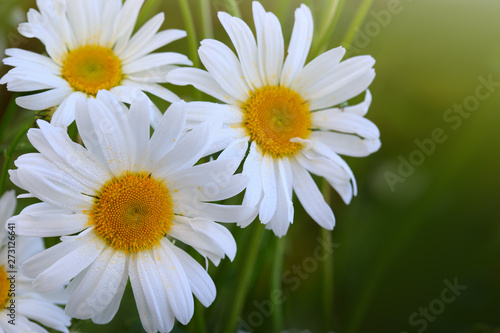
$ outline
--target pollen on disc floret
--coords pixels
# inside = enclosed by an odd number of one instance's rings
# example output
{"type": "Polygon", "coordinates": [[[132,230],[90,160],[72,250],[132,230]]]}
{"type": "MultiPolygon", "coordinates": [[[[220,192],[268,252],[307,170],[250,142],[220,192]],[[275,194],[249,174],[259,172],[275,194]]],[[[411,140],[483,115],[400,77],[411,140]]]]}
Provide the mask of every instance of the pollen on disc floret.
{"type": "Polygon", "coordinates": [[[252,141],[255,141],[262,150],[276,158],[293,155],[302,148],[302,144],[295,142],[290,142],[291,139],[296,138],[306,139],[309,135],[311,131],[311,117],[308,105],[298,93],[292,90],[282,86],[265,86],[252,92],[250,96],[245,103],[241,106],[244,111],[245,118],[244,122],[246,129],[250,136],[252,141]]]}
{"type": "Polygon", "coordinates": [[[173,203],[168,189],[164,181],[156,179],[147,172],[126,172],[120,176],[113,178],[104,184],[96,197],[92,209],[89,213],[89,224],[93,225],[96,233],[100,236],[111,246],[118,250],[133,253],[149,249],[159,244],[162,238],[167,234],[173,223],[173,203]]]}
{"type": "Polygon", "coordinates": [[[85,45],[69,52],[64,61],[62,73],[63,78],[67,81],[74,90],[95,96],[99,90],[109,90],[116,86],[118,86],[122,79],[122,71],[120,59],[116,56],[111,48],[95,45],[85,45]]]}

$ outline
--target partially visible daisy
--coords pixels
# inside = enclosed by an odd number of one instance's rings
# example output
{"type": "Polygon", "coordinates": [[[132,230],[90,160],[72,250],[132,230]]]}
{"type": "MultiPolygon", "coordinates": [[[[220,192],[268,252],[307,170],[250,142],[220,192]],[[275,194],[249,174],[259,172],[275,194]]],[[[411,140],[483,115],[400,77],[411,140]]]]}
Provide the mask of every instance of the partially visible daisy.
{"type": "MultiPolygon", "coordinates": [[[[292,189],[310,216],[323,228],[333,229],[335,221],[333,213],[318,189],[309,172],[325,178],[347,204],[356,193],[356,185],[352,171],[338,154],[353,156],[367,156],[380,148],[379,129],[371,122],[363,117],[369,108],[371,96],[367,89],[374,78],[374,59],[369,56],[359,56],[340,62],[345,53],[345,49],[338,47],[322,54],[304,66],[310,47],[313,34],[313,20],[309,7],[302,5],[295,11],[295,22],[286,59],[284,60],[284,43],[280,24],[276,16],[266,11],[259,2],[253,2],[253,13],[257,38],[256,42],[250,28],[240,19],[219,11],[218,16],[235,47],[238,57],[225,45],[215,40],[204,40],[199,50],[201,60],[208,71],[192,68],[175,69],[167,76],[170,82],[181,85],[191,84],[228,105],[199,102],[191,104],[188,118],[194,122],[210,118],[214,112],[223,112],[225,124],[222,132],[211,145],[209,153],[222,149],[248,149],[246,143],[250,143],[250,150],[243,167],[243,173],[251,179],[244,197],[244,204],[258,206],[260,220],[278,236],[285,235],[293,218],[292,189]],[[366,90],[365,99],[361,104],[346,107],[335,107],[360,94],[366,90]]],[[[236,150],[239,157],[241,151],[236,150]]]]}
{"type": "Polygon", "coordinates": [[[44,249],[42,238],[20,237],[14,236],[15,228],[11,225],[7,225],[7,229],[3,227],[7,219],[13,215],[16,204],[15,191],[7,191],[0,199],[0,256],[0,331],[8,333],[27,332],[34,332],[41,333],[48,332],[40,324],[62,332],[69,332],[67,328],[71,323],[70,318],[65,314],[63,309],[54,304],[64,304],[66,298],[62,286],[50,293],[39,293],[34,291],[31,285],[32,279],[19,274],[18,266],[28,258],[44,249]]]}
{"type": "MultiPolygon", "coordinates": [[[[54,107],[55,111],[50,122],[57,126],[67,127],[75,118],[75,102],[79,96],[84,96],[89,100],[94,98],[99,90],[109,90],[122,102],[129,103],[141,92],[148,92],[170,102],[179,101],[179,97],[158,83],[165,83],[167,73],[178,65],[192,65],[191,61],[184,55],[172,52],[150,53],[186,35],[184,31],[173,29],[158,32],[164,20],[164,13],[159,13],[141,27],[136,33],[132,35],[139,11],[145,0],[126,0],[122,5],[122,0],[37,0],[39,11],[32,9],[28,13],[28,22],[20,24],[19,33],[28,38],[37,38],[45,45],[47,56],[16,48],[7,49],[5,53],[9,56],[3,60],[4,64],[14,67],[0,81],[1,85],[6,83],[9,90],[19,92],[38,92],[33,94],[17,98],[16,102],[21,107],[32,110],[42,110],[54,107]]],[[[162,114],[156,109],[150,115],[152,119],[158,119],[162,114]]]]}
{"type": "Polygon", "coordinates": [[[117,312],[128,278],[131,283],[142,324],[147,332],[168,332],[173,328],[175,318],[186,325],[194,314],[193,294],[207,307],[213,302],[216,292],[214,284],[209,275],[198,262],[175,244],[174,239],[187,244],[217,265],[227,255],[232,261],[236,251],[236,244],[230,232],[224,227],[214,222],[237,222],[251,214],[251,210],[241,206],[221,205],[208,202],[227,199],[242,191],[247,183],[245,176],[233,175],[238,165],[224,159],[193,166],[203,155],[212,129],[217,123],[202,123],[185,132],[186,115],[184,102],[174,103],[161,118],[154,133],[150,138],[150,122],[147,116],[153,106],[145,96],[132,104],[130,110],[124,114],[122,107],[108,91],[101,91],[88,105],[82,104],[76,112],[76,123],[85,147],[71,141],[65,131],[42,120],[38,121],[39,129],[31,129],[28,133],[29,140],[40,153],[22,155],[15,163],[18,169],[10,171],[12,182],[44,202],[29,206],[8,221],[15,223],[17,234],[29,236],[62,236],[62,242],[28,260],[22,267],[23,272],[34,279],[34,290],[47,291],[71,281],[67,287],[71,296],[66,307],[66,314],[81,319],[90,319],[100,324],[109,322],[117,312]]]}

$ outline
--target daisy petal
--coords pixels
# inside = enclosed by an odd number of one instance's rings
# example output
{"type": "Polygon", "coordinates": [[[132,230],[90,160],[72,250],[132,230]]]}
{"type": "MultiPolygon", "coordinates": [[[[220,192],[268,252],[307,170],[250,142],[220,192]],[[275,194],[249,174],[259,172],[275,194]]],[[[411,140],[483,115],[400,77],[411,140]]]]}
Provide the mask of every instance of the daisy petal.
{"type": "Polygon", "coordinates": [[[373,80],[375,76],[375,71],[371,69],[352,81],[334,91],[324,91],[326,95],[312,99],[310,105],[310,110],[317,110],[337,105],[346,101],[358,95],[363,91],[366,90],[373,80]]]}
{"type": "Polygon", "coordinates": [[[124,171],[132,169],[134,161],[131,158],[130,149],[131,145],[129,135],[130,131],[127,125],[127,119],[122,108],[109,92],[103,90],[98,93],[97,100],[90,100],[85,111],[92,122],[92,130],[97,140],[106,164],[108,165],[113,174],[118,175],[124,171]],[[107,110],[113,110],[111,113],[107,110]]]}
{"type": "Polygon", "coordinates": [[[190,84],[199,90],[221,101],[230,103],[236,100],[228,94],[217,82],[209,73],[203,70],[195,68],[178,68],[168,73],[167,77],[167,81],[176,85],[180,85],[182,86],[190,84]]]}
{"type": "Polygon", "coordinates": [[[186,325],[192,317],[194,309],[194,303],[188,277],[184,271],[183,267],[176,256],[171,249],[172,245],[168,239],[162,239],[162,245],[153,251],[157,258],[156,266],[166,289],[167,298],[170,304],[170,306],[175,316],[182,324],[186,325]]]}
{"type": "Polygon", "coordinates": [[[261,199],[263,190],[260,170],[260,166],[262,162],[262,155],[256,152],[257,146],[255,142],[252,142],[249,152],[244,163],[243,168],[242,174],[246,175],[250,180],[247,186],[243,202],[243,205],[250,206],[257,206],[261,199]]]}
{"type": "Polygon", "coordinates": [[[162,24],[164,20],[164,13],[158,13],[141,27],[128,42],[126,47],[123,51],[117,52],[118,56],[122,59],[125,64],[137,58],[137,54],[147,45],[158,31],[162,24]]]}
{"type": "Polygon", "coordinates": [[[355,134],[361,137],[369,139],[375,139],[380,137],[380,133],[377,127],[372,122],[365,118],[351,113],[343,112],[338,109],[328,109],[315,112],[312,113],[312,124],[313,128],[318,128],[322,130],[330,130],[352,134],[355,134]]]}
{"type": "Polygon", "coordinates": [[[372,101],[372,96],[369,90],[366,90],[365,98],[364,101],[356,105],[348,106],[343,109],[344,112],[355,114],[359,116],[363,116],[367,113],[372,101]]]}
{"type": "MultiPolygon", "coordinates": [[[[162,332],[166,332],[168,327],[172,327],[174,319],[171,313],[173,307],[169,307],[167,301],[168,297],[167,286],[172,285],[174,281],[170,281],[163,276],[159,270],[160,266],[155,262],[159,260],[163,263],[166,259],[161,257],[157,254],[158,250],[154,250],[154,252],[147,251],[137,253],[137,258],[136,262],[140,280],[147,304],[152,313],[153,320],[158,331],[162,332]]],[[[172,268],[176,270],[182,270],[182,267],[176,267],[172,268]]],[[[177,287],[176,285],[173,289],[174,291],[177,287]]]]}
{"type": "Polygon", "coordinates": [[[292,172],[290,164],[288,160],[280,159],[277,164],[278,171],[277,169],[278,176],[276,180],[277,184],[277,194],[280,199],[277,205],[276,212],[265,228],[272,229],[276,236],[281,237],[286,234],[291,223],[293,223],[293,216],[294,212],[292,198],[292,172]]]}
{"type": "Polygon", "coordinates": [[[346,51],[343,47],[338,47],[321,54],[310,62],[303,68],[297,74],[293,81],[291,88],[297,91],[304,91],[311,85],[319,79],[326,75],[336,67],[344,56],[346,51]]]}
{"type": "Polygon", "coordinates": [[[250,89],[246,83],[242,78],[244,77],[241,66],[238,59],[230,49],[224,44],[215,40],[206,39],[202,41],[199,50],[199,55],[201,60],[208,71],[223,89],[225,91],[236,100],[244,102],[248,99],[250,89]]]}
{"type": "Polygon", "coordinates": [[[302,4],[295,12],[295,21],[290,42],[288,49],[288,53],[281,74],[280,85],[290,87],[297,73],[303,68],[311,45],[313,34],[313,20],[311,12],[309,8],[302,4]]]}
{"type": "Polygon", "coordinates": [[[176,220],[169,232],[170,236],[175,238],[192,247],[201,254],[209,258],[217,266],[221,259],[227,255],[232,262],[236,253],[236,244],[229,230],[221,225],[212,221],[196,218],[191,219],[186,217],[176,216],[176,220]]]}
{"type": "MultiPolygon", "coordinates": [[[[16,48],[10,48],[5,50],[5,54],[10,57],[5,58],[2,60],[5,65],[22,67],[34,65],[42,65],[43,69],[53,74],[60,74],[60,66],[56,63],[50,58],[46,56],[40,54],[25,50],[16,48]]],[[[0,81],[1,85],[5,82],[0,81]]]]}
{"type": "Polygon", "coordinates": [[[58,287],[74,277],[94,261],[102,250],[105,244],[98,239],[90,228],[76,236],[66,236],[61,239],[64,241],[32,257],[21,266],[21,270],[23,274],[29,277],[35,278],[33,286],[36,290],[43,291],[47,291],[58,287]]]}
{"type": "MultiPolygon", "coordinates": [[[[27,317],[31,320],[35,320],[45,326],[50,327],[62,332],[68,332],[67,327],[71,325],[71,318],[64,314],[63,309],[43,299],[20,299],[15,303],[19,302],[18,304],[19,314],[27,317]]],[[[41,332],[48,332],[41,328],[41,332]]],[[[37,332],[35,331],[29,330],[29,332],[37,332]]]]}
{"type": "Polygon", "coordinates": [[[125,1],[118,15],[114,28],[114,38],[115,43],[114,50],[119,55],[128,45],[130,37],[132,34],[139,12],[145,0],[137,0],[135,1],[125,1]]]}
{"type": "Polygon", "coordinates": [[[367,156],[376,151],[380,148],[381,144],[379,138],[367,139],[363,139],[355,135],[331,132],[324,132],[320,131],[311,133],[311,140],[317,140],[330,147],[334,151],[339,154],[349,156],[362,157],[367,156]]]}
{"type": "Polygon", "coordinates": [[[16,200],[15,191],[13,190],[9,190],[4,193],[1,197],[0,202],[0,226],[3,226],[8,218],[12,217],[14,213],[16,206],[16,200]]]}
{"type": "Polygon", "coordinates": [[[268,155],[264,155],[263,158],[261,168],[262,186],[264,195],[260,204],[259,209],[259,217],[262,224],[267,224],[275,214],[277,205],[277,189],[275,172],[275,168],[273,159],[268,155]]]}
{"type": "Polygon", "coordinates": [[[65,235],[69,235],[81,231],[87,227],[88,220],[88,216],[84,214],[60,214],[62,213],[52,214],[34,215],[22,213],[8,220],[16,224],[16,232],[24,236],[43,237],[51,237],[65,235]]]}
{"type": "Polygon", "coordinates": [[[73,142],[69,137],[64,129],[54,127],[43,121],[39,120],[37,123],[40,129],[31,129],[28,133],[28,137],[33,146],[48,160],[56,165],[63,171],[72,177],[76,179],[82,184],[87,184],[86,189],[93,189],[95,183],[105,182],[109,175],[108,171],[103,168],[81,145],[73,142]]]}
{"type": "Polygon", "coordinates": [[[70,299],[65,308],[66,313],[72,317],[82,319],[86,319],[93,318],[106,309],[121,288],[121,282],[125,273],[126,263],[126,255],[122,252],[116,251],[109,247],[102,251],[96,260],[90,265],[83,278],[72,294],[70,299]]]}
{"type": "Polygon", "coordinates": [[[155,131],[152,136],[150,142],[150,154],[149,158],[151,161],[151,165],[155,165],[161,158],[173,148],[178,141],[183,131],[186,121],[186,102],[179,102],[171,105],[165,112],[157,126],[155,131]]]}
{"type": "Polygon", "coordinates": [[[51,119],[51,124],[58,127],[67,128],[75,119],[75,113],[76,103],[86,102],[84,100],[86,97],[84,93],[78,92],[74,92],[67,97],[58,107],[54,113],[51,119]]]}
{"type": "Polygon", "coordinates": [[[176,171],[193,165],[202,157],[209,138],[209,124],[205,123],[201,123],[181,137],[177,143],[154,167],[153,171],[160,176],[166,176],[176,171]]]}
{"type": "MultiPolygon", "coordinates": [[[[129,271],[130,281],[141,322],[143,327],[146,332],[157,332],[159,329],[156,324],[156,321],[154,309],[151,309],[148,305],[148,301],[146,295],[146,293],[143,289],[143,285],[138,266],[138,256],[131,256],[129,263],[129,271]]],[[[168,310],[164,315],[171,314],[168,310]]],[[[148,300],[150,296],[148,293],[148,300]]]]}
{"type": "Polygon", "coordinates": [[[66,173],[62,172],[53,172],[58,169],[51,163],[38,154],[25,154],[16,160],[16,166],[23,172],[18,172],[17,175],[23,188],[27,190],[33,195],[41,200],[58,207],[76,210],[87,209],[92,203],[91,199],[81,194],[89,190],[86,186],[82,184],[66,173]],[[36,164],[29,167],[34,161],[36,164]]]}
{"type": "Polygon", "coordinates": [[[140,58],[150,53],[163,46],[186,36],[186,32],[181,30],[173,29],[168,30],[160,31],[145,45],[141,48],[136,50],[137,51],[133,55],[131,51],[129,56],[128,61],[132,61],[140,58]]]}
{"type": "Polygon", "coordinates": [[[302,167],[292,162],[292,168],[294,180],[293,188],[299,200],[306,211],[319,225],[328,230],[332,230],[335,224],[335,218],[331,209],[324,199],[322,195],[310,174],[302,167]]]}
{"type": "MultiPolygon", "coordinates": [[[[127,86],[133,89],[137,89],[137,91],[143,91],[148,92],[152,94],[161,98],[162,99],[172,103],[180,101],[180,98],[172,92],[166,88],[158,84],[154,83],[144,83],[136,82],[129,80],[122,80],[122,84],[127,86]]],[[[113,89],[118,88],[117,86],[113,89]]]]}
{"type": "Polygon", "coordinates": [[[190,286],[193,293],[204,306],[207,307],[213,303],[216,295],[216,289],[215,285],[210,277],[200,264],[184,251],[176,246],[175,246],[169,242],[165,242],[170,248],[170,249],[175,255],[181,264],[189,280],[190,286]]]}
{"type": "Polygon", "coordinates": [[[350,175],[339,165],[335,162],[325,157],[318,154],[314,154],[310,149],[302,154],[298,154],[296,158],[300,165],[310,172],[317,175],[325,178],[330,184],[340,195],[346,204],[349,204],[352,198],[353,192],[350,175]]]}
{"type": "Polygon", "coordinates": [[[150,115],[153,111],[153,104],[150,99],[143,95],[141,95],[130,106],[128,117],[128,126],[130,129],[129,136],[131,139],[131,145],[130,149],[132,153],[131,159],[135,161],[134,168],[135,171],[142,170],[144,166],[151,167],[147,162],[147,155],[150,150],[149,146],[150,138],[150,115]]]}
{"type": "Polygon", "coordinates": [[[32,110],[43,110],[58,105],[67,97],[73,92],[73,89],[69,87],[62,87],[53,89],[43,92],[31,95],[16,98],[16,103],[20,106],[27,109],[32,110]]]}
{"type": "Polygon", "coordinates": [[[253,89],[260,88],[263,84],[259,75],[257,45],[255,39],[250,29],[246,23],[240,19],[235,17],[232,17],[228,14],[224,12],[219,12],[218,15],[219,19],[234,45],[238,55],[247,84],[253,89]]]}
{"type": "MultiPolygon", "coordinates": [[[[119,286],[117,291],[115,295],[111,301],[106,308],[96,315],[93,319],[94,322],[98,324],[105,324],[109,323],[116,314],[118,310],[128,279],[128,267],[127,265],[123,273],[122,280],[120,281],[115,281],[119,286]]],[[[128,262],[126,260],[126,265],[128,262]]]]}
{"type": "Polygon", "coordinates": [[[284,50],[284,41],[280,23],[278,19],[274,14],[267,12],[264,17],[263,26],[263,30],[261,30],[261,34],[257,34],[259,61],[263,81],[267,84],[272,85],[277,85],[280,79],[282,66],[283,66],[284,50]]]}
{"type": "Polygon", "coordinates": [[[192,62],[184,55],[179,53],[171,52],[164,52],[158,53],[149,54],[143,57],[123,65],[122,69],[125,74],[129,75],[136,72],[143,71],[147,71],[151,73],[159,70],[162,66],[167,65],[177,64],[186,65],[192,65],[192,62]]]}

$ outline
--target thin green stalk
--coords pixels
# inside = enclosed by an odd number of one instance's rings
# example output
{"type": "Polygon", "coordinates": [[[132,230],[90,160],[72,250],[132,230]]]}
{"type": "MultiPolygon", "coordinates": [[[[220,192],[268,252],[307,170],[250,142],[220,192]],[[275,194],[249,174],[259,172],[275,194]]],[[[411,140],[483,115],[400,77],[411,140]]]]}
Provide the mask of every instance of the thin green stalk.
{"type": "Polygon", "coordinates": [[[354,39],[359,30],[361,25],[364,21],[372,5],[373,0],[363,0],[356,13],[342,42],[342,44],[348,51],[354,39]]]}
{"type": "MultiPolygon", "coordinates": [[[[186,28],[188,44],[189,52],[190,57],[193,62],[193,66],[197,68],[201,67],[197,51],[198,49],[198,41],[197,37],[192,13],[189,4],[188,0],[179,0],[179,3],[181,11],[186,28]]],[[[195,100],[201,100],[201,92],[195,88],[195,95],[194,93],[195,100]]]]}
{"type": "MultiPolygon", "coordinates": [[[[271,288],[270,299],[274,299],[273,293],[280,292],[280,296],[282,293],[282,278],[283,264],[285,251],[286,241],[286,237],[275,237],[276,241],[276,246],[274,256],[274,260],[272,272],[271,288]]],[[[282,303],[277,303],[279,304],[274,304],[274,309],[273,322],[274,332],[281,332],[284,326],[283,314],[282,303]]]]}
{"type": "MultiPolygon", "coordinates": [[[[334,316],[334,260],[333,253],[324,261],[323,278],[323,299],[324,319],[327,328],[333,324],[332,319],[334,316]]],[[[330,205],[331,199],[331,188],[328,182],[323,178],[322,191],[323,195],[326,202],[330,205]]],[[[323,242],[327,248],[332,248],[329,246],[332,242],[332,231],[322,228],[321,235],[323,242]]]]}
{"type": "Polygon", "coordinates": [[[141,26],[146,22],[146,18],[153,12],[157,12],[154,10],[158,3],[158,0],[147,0],[143,5],[137,19],[136,23],[136,27],[140,27],[141,26]]]}
{"type": "Polygon", "coordinates": [[[246,250],[244,263],[237,280],[237,287],[235,291],[234,300],[228,318],[224,332],[232,333],[236,331],[238,320],[241,314],[250,285],[249,286],[259,250],[264,230],[264,226],[257,221],[254,221],[255,226],[252,231],[253,231],[246,250]]]}
{"type": "Polygon", "coordinates": [[[26,126],[17,134],[8,150],[6,151],[5,155],[5,159],[3,164],[2,173],[0,177],[0,193],[3,193],[4,190],[7,177],[8,171],[9,166],[12,160],[13,155],[18,144],[21,139],[26,136],[27,131],[34,125],[30,123],[30,124],[26,126]]]}
{"type": "Polygon", "coordinates": [[[205,316],[205,309],[203,305],[199,302],[195,302],[195,310],[194,315],[197,329],[196,332],[199,333],[207,333],[207,330],[205,324],[206,323],[205,316]]]}
{"type": "Polygon", "coordinates": [[[345,2],[345,0],[329,0],[327,6],[322,12],[323,14],[320,20],[320,25],[319,25],[317,38],[313,39],[313,43],[310,54],[315,57],[324,52],[328,47],[328,42],[331,38],[339,19],[345,2]]]}
{"type": "Polygon", "coordinates": [[[201,17],[203,33],[203,38],[213,38],[214,35],[213,30],[213,25],[211,13],[210,1],[208,0],[199,0],[199,2],[201,17]]]}
{"type": "Polygon", "coordinates": [[[233,16],[235,16],[241,18],[241,12],[238,4],[237,1],[233,0],[226,0],[226,6],[229,13],[230,14],[233,16]]]}
{"type": "Polygon", "coordinates": [[[15,102],[15,98],[13,97],[12,97],[9,102],[4,115],[0,124],[0,143],[3,139],[4,133],[7,127],[11,125],[11,121],[14,115],[17,110],[17,106],[15,102]]]}

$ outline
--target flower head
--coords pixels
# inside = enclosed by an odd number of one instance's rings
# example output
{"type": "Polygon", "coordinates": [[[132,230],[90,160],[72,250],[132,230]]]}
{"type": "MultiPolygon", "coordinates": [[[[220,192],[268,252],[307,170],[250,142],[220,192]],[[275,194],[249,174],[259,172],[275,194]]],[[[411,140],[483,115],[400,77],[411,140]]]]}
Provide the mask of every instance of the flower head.
{"type": "Polygon", "coordinates": [[[40,129],[31,129],[28,134],[30,141],[39,153],[23,155],[15,163],[18,169],[10,172],[12,181],[43,202],[29,206],[9,221],[15,223],[18,234],[33,236],[62,236],[62,242],[28,260],[22,267],[23,272],[34,279],[34,288],[41,291],[50,290],[71,280],[68,287],[71,297],[66,307],[66,313],[73,317],[84,319],[90,318],[97,323],[108,323],[116,313],[128,279],[130,280],[142,323],[147,332],[166,332],[172,329],[175,317],[185,325],[193,315],[193,294],[207,307],[215,299],[215,287],[207,272],[190,256],[173,242],[178,240],[192,247],[216,264],[226,255],[232,260],[236,251],[235,241],[228,230],[213,221],[236,222],[251,213],[241,206],[224,206],[209,202],[230,198],[243,190],[247,181],[243,175],[233,175],[238,165],[224,159],[193,166],[206,150],[211,128],[219,126],[216,122],[199,124],[186,131],[185,102],[174,103],[164,114],[151,137],[149,116],[152,106],[146,96],[133,104],[128,112],[123,112],[122,107],[109,92],[100,91],[96,99],[76,110],[76,123],[85,147],[71,141],[65,131],[41,120],[37,121],[40,129]]]}
{"type": "Polygon", "coordinates": [[[374,78],[374,59],[369,56],[359,56],[340,62],[346,52],[341,46],[319,55],[305,66],[313,35],[313,20],[309,7],[302,5],[295,11],[295,22],[286,58],[284,60],[284,42],[280,24],[276,16],[265,10],[259,2],[253,2],[253,12],[256,34],[256,40],[251,30],[242,20],[223,12],[219,12],[219,18],[237,51],[237,56],[224,44],[215,40],[204,40],[199,50],[199,55],[207,71],[193,68],[180,68],[169,73],[168,78],[172,83],[181,85],[192,84],[200,90],[222,101],[227,105],[197,102],[189,106],[188,118],[192,121],[202,121],[215,112],[222,112],[224,116],[224,126],[219,136],[215,138],[208,153],[223,149],[232,149],[239,156],[251,145],[243,167],[243,173],[251,178],[244,199],[244,204],[258,206],[260,220],[278,236],[284,235],[293,219],[292,189],[310,216],[324,228],[332,229],[335,222],[333,213],[318,189],[309,172],[325,178],[347,204],[356,193],[355,179],[351,170],[338,154],[350,156],[366,156],[380,148],[379,129],[364,117],[371,102],[371,95],[367,89],[374,78]],[[366,90],[365,100],[361,104],[345,107],[338,106],[366,90]]]}
{"type": "MultiPolygon", "coordinates": [[[[14,236],[15,228],[13,224],[8,224],[5,229],[0,227],[0,331],[8,333],[23,332],[47,332],[38,323],[62,332],[68,332],[67,327],[71,325],[70,318],[65,314],[63,309],[54,304],[66,304],[66,297],[62,287],[56,289],[50,293],[39,293],[33,290],[31,286],[32,279],[26,277],[18,273],[18,264],[23,262],[31,256],[42,251],[44,247],[42,239],[14,236]]],[[[16,204],[15,191],[7,191],[0,199],[0,225],[4,225],[8,218],[13,215],[16,204]]]]}
{"type": "MultiPolygon", "coordinates": [[[[37,0],[39,11],[32,9],[28,12],[28,22],[19,25],[19,31],[24,37],[37,38],[46,46],[47,56],[16,48],[5,50],[8,57],[3,60],[4,64],[14,67],[0,81],[12,91],[24,92],[43,91],[16,99],[19,106],[33,110],[56,108],[51,121],[56,126],[68,126],[75,118],[75,103],[80,95],[88,100],[95,98],[98,90],[109,90],[122,102],[129,103],[140,93],[148,92],[170,102],[180,101],[177,96],[158,83],[167,83],[166,74],[178,64],[192,65],[186,56],[174,52],[151,53],[157,49],[186,35],[184,31],[173,29],[157,32],[164,21],[164,13],[158,14],[142,26],[136,33],[132,35],[139,11],[145,0],[127,0],[122,5],[122,0],[37,0]]],[[[162,114],[157,110],[151,110],[151,120],[157,120],[162,114]]]]}

